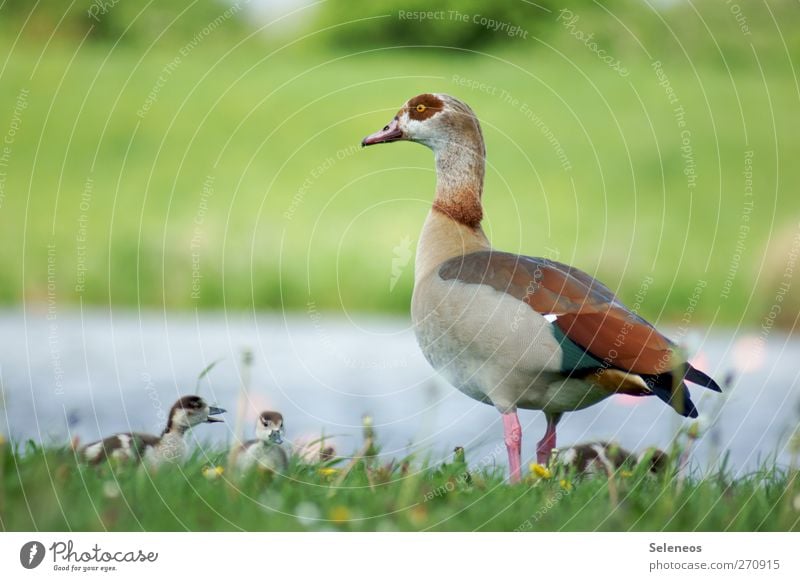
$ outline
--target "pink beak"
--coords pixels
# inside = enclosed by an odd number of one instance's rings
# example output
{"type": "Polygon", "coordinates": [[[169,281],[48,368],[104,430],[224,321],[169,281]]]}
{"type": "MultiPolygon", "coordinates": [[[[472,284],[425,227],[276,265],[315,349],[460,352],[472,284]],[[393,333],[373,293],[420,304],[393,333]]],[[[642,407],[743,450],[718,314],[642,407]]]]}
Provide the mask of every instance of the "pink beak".
{"type": "Polygon", "coordinates": [[[362,140],[362,147],[377,144],[390,142],[404,139],[402,130],[399,127],[398,119],[396,116],[390,123],[381,130],[366,137],[362,140]]]}

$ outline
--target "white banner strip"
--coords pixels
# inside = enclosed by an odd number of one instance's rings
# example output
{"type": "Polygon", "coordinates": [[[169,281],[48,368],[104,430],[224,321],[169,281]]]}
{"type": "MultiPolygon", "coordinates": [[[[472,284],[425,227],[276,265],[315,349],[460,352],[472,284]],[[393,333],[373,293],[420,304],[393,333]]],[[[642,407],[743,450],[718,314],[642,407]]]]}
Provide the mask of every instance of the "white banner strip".
{"type": "Polygon", "coordinates": [[[229,579],[318,579],[326,581],[357,581],[368,577],[381,581],[417,579],[497,579],[499,575],[517,578],[541,579],[546,575],[558,579],[572,579],[585,574],[587,579],[641,580],[646,579],[800,579],[797,533],[323,533],[4,533],[0,535],[0,571],[3,579],[86,578],[140,581],[144,578],[229,579]]]}

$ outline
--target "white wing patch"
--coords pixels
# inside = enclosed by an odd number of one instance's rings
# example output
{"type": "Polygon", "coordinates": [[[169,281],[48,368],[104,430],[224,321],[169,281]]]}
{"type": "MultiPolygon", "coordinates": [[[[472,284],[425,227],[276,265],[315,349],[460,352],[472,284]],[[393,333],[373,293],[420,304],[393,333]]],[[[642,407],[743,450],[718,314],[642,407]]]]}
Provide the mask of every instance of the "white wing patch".
{"type": "Polygon", "coordinates": [[[555,322],[558,317],[558,315],[554,314],[550,313],[552,314],[547,314],[543,315],[543,318],[550,323],[551,323],[555,322]]]}
{"type": "Polygon", "coordinates": [[[103,448],[103,444],[101,440],[100,442],[95,443],[88,446],[84,449],[84,455],[88,461],[93,461],[98,458],[103,448]]]}
{"type": "Polygon", "coordinates": [[[595,444],[591,446],[593,450],[597,453],[597,457],[593,462],[598,462],[602,464],[602,465],[609,474],[615,471],[615,467],[609,458],[608,458],[606,453],[607,449],[606,447],[598,444],[595,444]]]}
{"type": "Polygon", "coordinates": [[[574,463],[576,459],[577,455],[577,451],[573,448],[569,448],[561,454],[558,454],[557,458],[561,462],[566,465],[570,465],[574,463]]]}
{"type": "Polygon", "coordinates": [[[130,435],[126,434],[121,434],[117,436],[120,443],[122,451],[129,454],[131,450],[131,443],[132,439],[130,435]]]}

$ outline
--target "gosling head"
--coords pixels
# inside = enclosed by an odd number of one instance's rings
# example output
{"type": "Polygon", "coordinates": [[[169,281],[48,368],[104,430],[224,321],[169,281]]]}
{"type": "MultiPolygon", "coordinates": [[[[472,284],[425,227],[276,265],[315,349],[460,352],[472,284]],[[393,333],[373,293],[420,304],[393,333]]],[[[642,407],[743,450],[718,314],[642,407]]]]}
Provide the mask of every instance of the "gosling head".
{"type": "Polygon", "coordinates": [[[222,422],[222,420],[213,416],[218,415],[225,412],[226,410],[207,404],[201,397],[194,395],[189,395],[181,398],[173,405],[170,411],[167,428],[167,432],[175,430],[181,431],[185,431],[199,424],[206,423],[222,422]]]}
{"type": "Polygon", "coordinates": [[[256,437],[262,441],[280,445],[283,441],[284,426],[283,417],[279,412],[269,411],[264,411],[259,416],[256,427],[256,437]]]}

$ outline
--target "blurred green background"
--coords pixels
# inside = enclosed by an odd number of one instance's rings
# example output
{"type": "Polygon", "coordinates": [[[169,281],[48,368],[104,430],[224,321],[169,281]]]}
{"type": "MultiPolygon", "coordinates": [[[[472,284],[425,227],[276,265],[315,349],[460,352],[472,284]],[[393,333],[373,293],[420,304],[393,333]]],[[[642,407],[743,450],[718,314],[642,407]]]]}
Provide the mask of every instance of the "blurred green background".
{"type": "MultiPolygon", "coordinates": [[[[800,7],[790,0],[758,3],[609,0],[601,2],[344,2],[103,1],[37,2],[6,0],[0,3],[0,186],[0,302],[7,305],[59,305],[407,312],[413,284],[413,251],[435,187],[431,152],[409,143],[360,150],[361,137],[383,126],[406,99],[421,92],[450,92],[471,104],[483,123],[488,152],[485,228],[498,248],[561,259],[593,273],[654,320],[762,325],[791,264],[799,219],[800,88],[794,59],[800,54],[800,7]]],[[[794,326],[798,303],[787,300],[776,322],[794,326]]]]}

